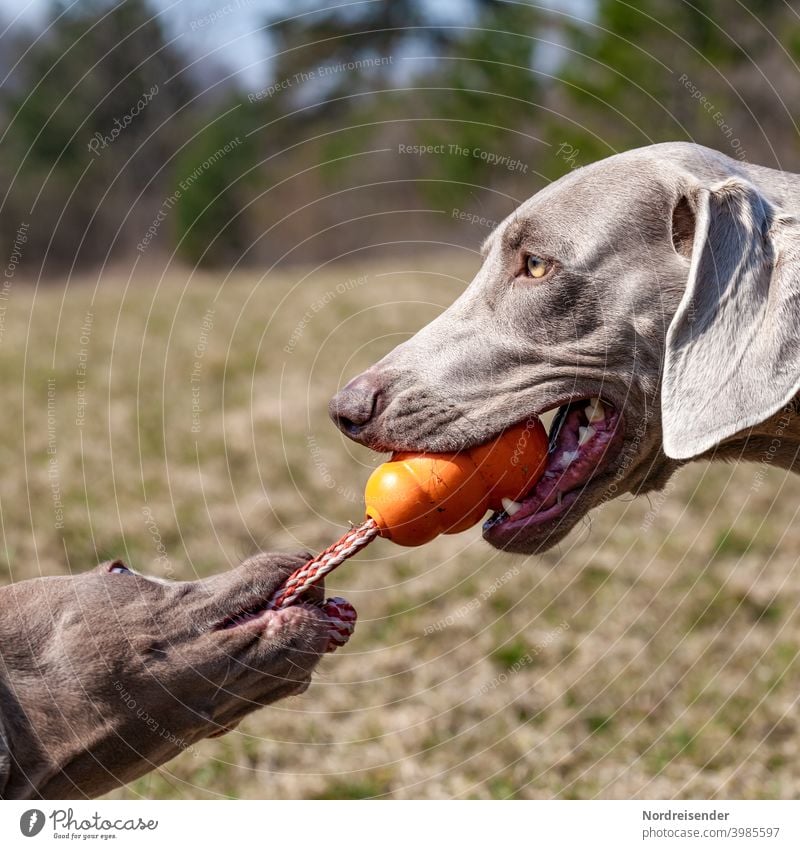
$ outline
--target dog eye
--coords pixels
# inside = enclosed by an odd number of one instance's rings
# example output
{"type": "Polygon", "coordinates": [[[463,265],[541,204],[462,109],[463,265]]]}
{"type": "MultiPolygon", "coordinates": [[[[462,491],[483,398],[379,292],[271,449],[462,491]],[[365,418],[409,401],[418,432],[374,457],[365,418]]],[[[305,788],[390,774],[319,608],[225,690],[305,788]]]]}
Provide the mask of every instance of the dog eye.
{"type": "Polygon", "coordinates": [[[110,573],[119,574],[132,574],[130,569],[121,562],[120,561],[116,561],[110,564],[107,571],[110,573]]]}
{"type": "Polygon", "coordinates": [[[551,265],[549,262],[541,257],[534,255],[528,255],[526,259],[526,268],[527,276],[538,279],[544,277],[550,269],[551,265]]]}

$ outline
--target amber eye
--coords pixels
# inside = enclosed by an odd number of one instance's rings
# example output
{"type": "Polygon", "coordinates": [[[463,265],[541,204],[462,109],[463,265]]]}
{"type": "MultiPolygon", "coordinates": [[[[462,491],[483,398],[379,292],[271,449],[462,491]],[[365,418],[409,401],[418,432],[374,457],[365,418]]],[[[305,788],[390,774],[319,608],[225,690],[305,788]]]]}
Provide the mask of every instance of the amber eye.
{"type": "Polygon", "coordinates": [[[545,276],[550,269],[550,263],[541,257],[534,255],[528,255],[526,259],[526,269],[528,277],[537,278],[541,278],[545,276]]]}

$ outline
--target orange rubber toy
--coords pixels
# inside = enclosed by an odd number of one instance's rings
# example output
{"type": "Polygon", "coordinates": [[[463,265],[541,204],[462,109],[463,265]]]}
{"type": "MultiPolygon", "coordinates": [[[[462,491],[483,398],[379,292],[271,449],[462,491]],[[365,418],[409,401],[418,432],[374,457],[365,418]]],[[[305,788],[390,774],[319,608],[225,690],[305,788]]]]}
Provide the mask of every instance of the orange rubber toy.
{"type": "MultiPolygon", "coordinates": [[[[269,602],[275,608],[283,608],[302,601],[307,590],[370,543],[378,534],[402,546],[419,546],[442,534],[458,533],[477,523],[489,509],[501,509],[503,498],[520,499],[538,481],[546,465],[547,437],[544,427],[537,418],[506,430],[493,441],[464,452],[433,454],[398,454],[375,470],[367,482],[365,493],[366,519],[360,525],[351,527],[339,540],[295,570],[274,593],[269,602]]],[[[352,632],[356,621],[356,611],[344,599],[328,599],[325,607],[331,621],[328,652],[345,643],[352,632]]]]}
{"type": "Polygon", "coordinates": [[[489,509],[500,510],[503,497],[517,501],[529,491],[543,473],[547,454],[547,434],[539,419],[532,419],[507,430],[493,441],[464,452],[433,454],[398,453],[375,470],[365,486],[366,517],[375,521],[382,536],[402,546],[420,546],[441,534],[459,533],[480,521],[489,509]]]}

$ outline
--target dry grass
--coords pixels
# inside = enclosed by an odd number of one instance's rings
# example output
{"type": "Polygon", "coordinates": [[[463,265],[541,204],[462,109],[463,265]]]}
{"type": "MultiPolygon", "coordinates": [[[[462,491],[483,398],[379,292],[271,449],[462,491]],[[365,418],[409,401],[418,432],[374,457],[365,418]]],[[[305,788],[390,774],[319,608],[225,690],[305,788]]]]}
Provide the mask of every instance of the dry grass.
{"type": "MultiPolygon", "coordinates": [[[[307,695],[263,710],[226,737],[205,743],[113,797],[308,797],[798,797],[798,697],[800,690],[800,573],[797,569],[799,481],[775,469],[697,465],[680,474],[667,497],[611,502],[555,551],[527,559],[497,554],[471,533],[407,551],[379,541],[335,577],[333,589],[354,601],[361,616],[356,636],[345,650],[326,660],[307,695]]],[[[122,556],[143,570],[185,578],[222,570],[257,548],[323,547],[360,511],[360,489],[376,458],[340,438],[326,418],[326,402],[336,386],[434,315],[462,289],[471,262],[421,260],[403,273],[337,266],[305,277],[299,273],[217,279],[184,275],[105,282],[94,297],[94,280],[37,292],[15,285],[11,293],[0,348],[6,415],[0,495],[3,581],[87,568],[109,555],[122,556]],[[199,432],[193,433],[191,374],[205,313],[215,310],[200,373],[199,432]],[[48,437],[54,435],[65,527],[57,529],[48,470],[48,437]],[[76,426],[80,348],[87,348],[86,420],[76,426]],[[313,304],[338,285],[367,273],[368,278],[313,312],[313,304]],[[54,430],[47,434],[47,380],[55,380],[54,430]],[[148,506],[168,554],[162,558],[142,512],[148,506]],[[87,311],[93,314],[90,342],[80,343],[87,311]]]]}

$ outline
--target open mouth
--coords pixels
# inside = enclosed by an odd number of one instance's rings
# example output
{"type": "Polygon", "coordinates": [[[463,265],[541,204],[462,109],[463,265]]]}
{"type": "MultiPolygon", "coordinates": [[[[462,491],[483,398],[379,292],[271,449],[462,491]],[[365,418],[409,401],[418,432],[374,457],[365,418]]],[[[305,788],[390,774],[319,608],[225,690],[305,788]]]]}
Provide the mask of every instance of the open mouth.
{"type": "Polygon", "coordinates": [[[605,400],[596,397],[570,401],[558,409],[550,430],[547,463],[544,473],[532,490],[519,503],[504,498],[502,510],[495,513],[484,523],[484,536],[488,541],[501,547],[524,529],[546,530],[551,528],[563,518],[591,482],[601,476],[618,455],[623,439],[619,410],[605,400]]]}

